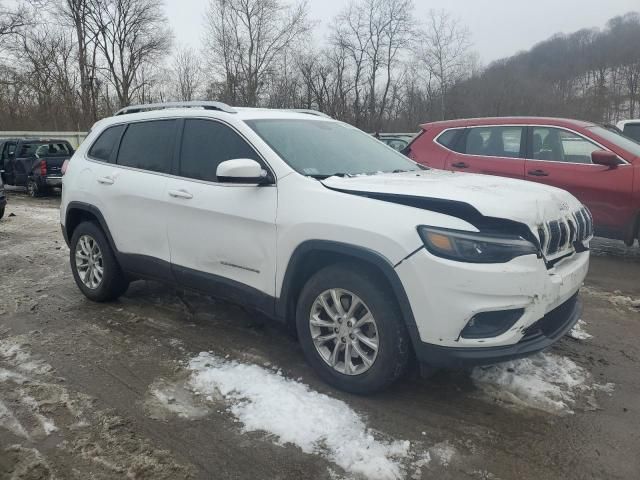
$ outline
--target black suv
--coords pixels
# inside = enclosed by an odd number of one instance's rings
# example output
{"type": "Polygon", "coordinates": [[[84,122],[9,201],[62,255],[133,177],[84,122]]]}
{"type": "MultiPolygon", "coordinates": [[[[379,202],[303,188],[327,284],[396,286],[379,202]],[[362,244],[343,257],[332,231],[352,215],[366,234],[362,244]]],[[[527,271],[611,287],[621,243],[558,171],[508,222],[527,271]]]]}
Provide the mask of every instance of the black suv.
{"type": "Polygon", "coordinates": [[[25,186],[30,196],[34,197],[46,194],[54,187],[62,187],[62,164],[71,157],[75,151],[66,140],[52,139],[8,139],[0,141],[0,172],[5,185],[25,186]]]}

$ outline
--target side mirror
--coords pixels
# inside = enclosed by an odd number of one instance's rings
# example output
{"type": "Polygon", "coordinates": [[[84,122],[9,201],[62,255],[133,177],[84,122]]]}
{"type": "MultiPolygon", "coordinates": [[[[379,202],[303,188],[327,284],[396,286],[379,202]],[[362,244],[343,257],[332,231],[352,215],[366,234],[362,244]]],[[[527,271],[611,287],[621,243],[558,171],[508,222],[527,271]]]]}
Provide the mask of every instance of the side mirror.
{"type": "Polygon", "coordinates": [[[616,168],[620,163],[618,156],[614,153],[609,151],[603,150],[597,150],[592,152],[591,156],[593,164],[603,165],[612,168],[616,168]]]}
{"type": "Polygon", "coordinates": [[[258,184],[266,184],[271,183],[268,177],[268,173],[261,166],[257,161],[250,159],[232,159],[220,163],[217,168],[216,175],[219,182],[258,184]]]}

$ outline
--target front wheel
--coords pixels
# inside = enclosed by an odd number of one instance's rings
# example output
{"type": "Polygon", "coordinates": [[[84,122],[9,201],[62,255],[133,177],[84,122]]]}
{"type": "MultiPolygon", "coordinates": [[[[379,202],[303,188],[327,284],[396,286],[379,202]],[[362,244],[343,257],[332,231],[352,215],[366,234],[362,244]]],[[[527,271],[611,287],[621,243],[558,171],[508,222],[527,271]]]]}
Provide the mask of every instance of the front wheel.
{"type": "Polygon", "coordinates": [[[1,220],[4,216],[5,212],[5,207],[1,207],[0,210],[0,218],[1,220]]]}
{"type": "Polygon", "coordinates": [[[70,248],[70,256],[71,268],[75,282],[85,296],[91,300],[98,302],[103,302],[113,300],[125,293],[129,285],[129,281],[122,271],[104,234],[98,226],[91,222],[84,222],[76,227],[72,236],[70,248]]]}
{"type": "Polygon", "coordinates": [[[407,369],[409,357],[409,338],[396,300],[385,285],[373,280],[375,276],[356,265],[333,265],[318,271],[304,286],[297,305],[296,322],[299,337],[305,356],[309,362],[326,382],[342,390],[358,394],[369,394],[386,388],[401,376],[407,369]]]}

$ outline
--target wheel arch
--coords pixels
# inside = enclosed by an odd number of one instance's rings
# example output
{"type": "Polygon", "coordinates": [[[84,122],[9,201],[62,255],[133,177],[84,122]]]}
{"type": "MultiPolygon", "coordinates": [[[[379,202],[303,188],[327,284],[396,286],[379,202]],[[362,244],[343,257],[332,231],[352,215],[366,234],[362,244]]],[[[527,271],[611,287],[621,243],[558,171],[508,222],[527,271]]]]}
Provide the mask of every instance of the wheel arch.
{"type": "Polygon", "coordinates": [[[294,251],[290,259],[285,272],[279,297],[276,302],[275,312],[278,319],[284,322],[293,330],[295,329],[295,311],[298,298],[306,282],[316,271],[329,265],[343,262],[356,263],[373,272],[381,275],[381,279],[391,289],[401,311],[404,322],[413,341],[417,338],[417,328],[413,312],[403,285],[392,263],[385,257],[379,253],[365,247],[338,242],[322,240],[309,240],[299,245],[294,251]]]}
{"type": "Polygon", "coordinates": [[[65,222],[63,226],[63,235],[68,246],[69,246],[75,229],[84,221],[89,221],[94,223],[100,227],[104,233],[113,251],[117,252],[114,242],[107,224],[100,210],[93,205],[82,202],[73,201],[68,204],[65,214],[65,222]]]}

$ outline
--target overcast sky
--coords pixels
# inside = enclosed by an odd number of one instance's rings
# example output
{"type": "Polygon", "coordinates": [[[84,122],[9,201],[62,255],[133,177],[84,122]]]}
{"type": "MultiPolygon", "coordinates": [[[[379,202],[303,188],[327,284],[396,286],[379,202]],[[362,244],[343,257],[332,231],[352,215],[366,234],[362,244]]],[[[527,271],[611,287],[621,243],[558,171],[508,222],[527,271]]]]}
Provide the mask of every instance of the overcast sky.
{"type": "MultiPolygon", "coordinates": [[[[475,51],[479,53],[481,61],[485,64],[528,48],[558,32],[567,33],[590,27],[603,27],[609,18],[634,10],[640,11],[640,0],[415,0],[417,19],[424,18],[430,8],[445,9],[459,18],[470,30],[475,51]]],[[[168,15],[177,43],[199,49],[203,32],[204,15],[209,0],[165,0],[168,15]]],[[[332,19],[346,4],[347,0],[309,0],[311,18],[320,22],[316,29],[317,42],[322,40],[332,19]]]]}

